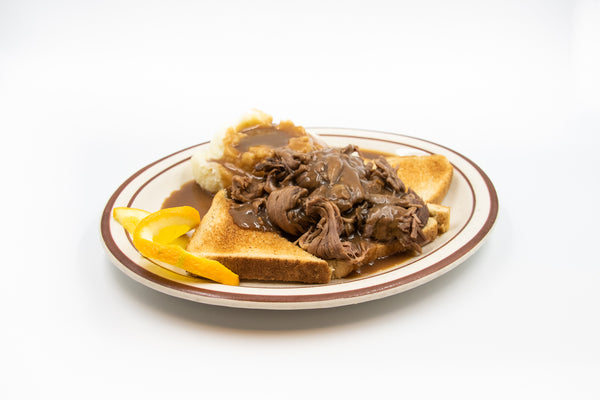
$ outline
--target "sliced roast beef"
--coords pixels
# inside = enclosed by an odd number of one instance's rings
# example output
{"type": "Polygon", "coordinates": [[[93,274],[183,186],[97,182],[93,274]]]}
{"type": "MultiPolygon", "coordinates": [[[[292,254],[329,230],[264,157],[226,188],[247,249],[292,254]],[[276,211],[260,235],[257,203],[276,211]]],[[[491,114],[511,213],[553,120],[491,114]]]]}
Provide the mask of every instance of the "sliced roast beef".
{"type": "Polygon", "coordinates": [[[361,263],[366,247],[376,241],[401,243],[403,249],[419,251],[424,241],[422,230],[430,214],[422,199],[411,190],[407,190],[395,171],[383,157],[367,162],[358,156],[356,145],[342,148],[327,148],[307,153],[298,153],[286,148],[277,149],[274,156],[266,159],[257,165],[252,175],[235,176],[228,194],[235,202],[230,211],[237,225],[282,232],[307,251],[324,259],[349,260],[356,263],[361,263]]]}
{"type": "Polygon", "coordinates": [[[343,241],[340,236],[344,229],[342,218],[339,210],[333,201],[322,198],[311,198],[306,203],[306,210],[308,215],[318,216],[318,223],[312,226],[299,238],[297,242],[300,247],[312,254],[324,259],[335,259],[350,260],[358,262],[361,257],[361,249],[357,247],[348,241],[343,241]]]}
{"type": "Polygon", "coordinates": [[[307,219],[304,214],[304,208],[301,199],[308,194],[308,190],[298,186],[286,186],[272,191],[269,195],[266,201],[266,207],[267,215],[273,223],[283,231],[292,235],[301,235],[308,227],[306,221],[307,219]]]}

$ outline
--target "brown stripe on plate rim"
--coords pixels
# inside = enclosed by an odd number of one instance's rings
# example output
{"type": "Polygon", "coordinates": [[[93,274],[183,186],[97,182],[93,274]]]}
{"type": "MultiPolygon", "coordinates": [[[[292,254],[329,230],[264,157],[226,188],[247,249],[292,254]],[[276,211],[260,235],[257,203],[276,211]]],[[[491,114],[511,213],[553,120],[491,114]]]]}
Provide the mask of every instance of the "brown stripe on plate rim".
{"type": "MultiPolygon", "coordinates": [[[[491,207],[485,222],[481,229],[467,243],[445,258],[420,271],[398,279],[380,284],[351,290],[317,294],[291,295],[268,295],[225,292],[199,288],[172,281],[150,272],[142,267],[125,255],[117,245],[110,231],[109,224],[112,209],[120,193],[136,178],[150,168],[164,160],[190,149],[206,144],[205,142],[183,149],[160,159],[139,170],[124,182],[110,198],[103,212],[101,223],[101,233],[106,246],[116,259],[124,266],[141,277],[166,288],[185,293],[226,300],[254,302],[279,302],[286,303],[323,301],[363,296],[392,289],[420,279],[440,270],[452,264],[469,253],[486,235],[492,227],[498,212],[498,203],[496,191],[489,178],[475,163],[455,151],[436,143],[416,138],[414,139],[435,145],[450,151],[466,161],[473,166],[483,179],[490,195],[491,207]]],[[[410,147],[430,153],[429,151],[416,146],[384,139],[346,135],[325,134],[325,136],[356,138],[387,142],[392,144],[410,147]]],[[[378,132],[393,135],[399,137],[412,137],[404,135],[386,132],[378,132]]],[[[376,132],[365,130],[363,132],[376,132]]],[[[188,159],[176,163],[181,163],[188,159]]]]}
{"type": "MultiPolygon", "coordinates": [[[[434,254],[446,246],[466,228],[473,216],[476,202],[473,187],[471,183],[467,178],[463,171],[453,165],[455,170],[462,175],[470,190],[473,204],[470,215],[464,225],[445,243],[424,256],[418,259],[416,257],[405,263],[397,265],[375,273],[350,280],[337,280],[326,285],[331,286],[340,285],[372,278],[394,272],[399,268],[404,268],[417,262],[434,254]]],[[[166,172],[183,163],[190,160],[191,156],[175,163],[158,172],[141,185],[132,196],[128,203],[128,207],[131,207],[138,195],[143,189],[154,180],[166,172]]],[[[308,287],[305,283],[276,288],[279,290],[294,289],[308,287]]],[[[433,154],[432,152],[413,145],[401,144],[401,145],[422,151],[426,153],[433,154]]],[[[335,136],[350,139],[365,139],[364,137],[348,135],[335,135],[335,136]]],[[[374,140],[399,145],[399,143],[388,140],[380,139],[366,138],[369,140],[374,140]]],[[[149,261],[162,268],[166,268],[150,259],[149,261]]],[[[179,274],[179,272],[169,269],[171,272],[179,274]]],[[[131,244],[131,238],[128,236],[129,240],[131,244]]],[[[268,290],[270,288],[266,287],[264,289],[268,290]]],[[[324,136],[333,136],[325,134],[324,136]]],[[[256,288],[256,286],[247,286],[252,287],[256,288]]]]}

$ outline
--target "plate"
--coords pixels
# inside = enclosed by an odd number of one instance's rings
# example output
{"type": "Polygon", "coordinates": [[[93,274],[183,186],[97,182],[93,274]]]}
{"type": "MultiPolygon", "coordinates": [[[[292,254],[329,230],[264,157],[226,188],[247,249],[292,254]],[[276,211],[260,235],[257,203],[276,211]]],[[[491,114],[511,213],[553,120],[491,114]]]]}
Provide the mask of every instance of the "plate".
{"type": "Polygon", "coordinates": [[[174,267],[152,261],[141,256],[133,246],[128,234],[112,217],[112,208],[122,206],[139,208],[151,211],[158,210],[167,196],[183,184],[193,179],[189,160],[195,152],[209,146],[207,142],[184,149],[156,161],[138,171],[125,181],[108,200],[101,218],[101,238],[111,261],[128,276],[149,287],[172,296],[209,304],[241,308],[270,309],[308,309],[334,307],[359,303],[394,295],[428,282],[458,266],[479,248],[494,224],[498,211],[498,199],[493,184],[481,168],[464,156],[446,147],[414,137],[391,133],[341,128],[309,128],[309,132],[320,135],[329,145],[336,146],[355,144],[364,149],[383,151],[400,155],[443,154],[454,166],[453,180],[443,204],[451,207],[450,229],[424,248],[422,254],[366,276],[336,280],[328,284],[314,285],[287,283],[255,282],[243,282],[238,286],[228,286],[193,277],[174,267]]]}

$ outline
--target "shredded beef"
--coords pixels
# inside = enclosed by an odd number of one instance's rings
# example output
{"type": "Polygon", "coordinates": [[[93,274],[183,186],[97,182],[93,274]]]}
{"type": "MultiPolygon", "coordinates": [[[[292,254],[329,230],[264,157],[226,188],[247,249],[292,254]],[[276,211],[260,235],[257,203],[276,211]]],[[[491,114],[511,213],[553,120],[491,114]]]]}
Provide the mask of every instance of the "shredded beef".
{"type": "Polygon", "coordinates": [[[318,217],[318,223],[310,227],[297,241],[299,246],[310,253],[324,259],[334,259],[349,260],[355,262],[359,262],[362,258],[362,250],[349,241],[343,241],[340,237],[344,229],[342,218],[339,210],[335,203],[322,197],[314,197],[307,200],[305,204],[307,214],[318,217]]]}
{"type": "Polygon", "coordinates": [[[251,228],[278,231],[293,240],[303,249],[323,259],[346,260],[359,265],[363,260],[368,243],[394,241],[401,244],[403,249],[419,251],[425,240],[422,230],[429,216],[429,211],[421,198],[403,184],[396,172],[383,157],[365,163],[357,154],[357,146],[348,146],[343,148],[327,148],[307,153],[298,153],[286,148],[277,149],[274,155],[257,164],[252,174],[245,173],[234,176],[228,195],[235,201],[230,210],[236,224],[251,228]]]}
{"type": "Polygon", "coordinates": [[[272,191],[268,197],[266,203],[267,214],[272,222],[285,232],[294,235],[300,235],[307,230],[309,224],[303,223],[307,220],[303,214],[302,200],[308,193],[307,189],[296,186],[286,186],[272,191]]]}

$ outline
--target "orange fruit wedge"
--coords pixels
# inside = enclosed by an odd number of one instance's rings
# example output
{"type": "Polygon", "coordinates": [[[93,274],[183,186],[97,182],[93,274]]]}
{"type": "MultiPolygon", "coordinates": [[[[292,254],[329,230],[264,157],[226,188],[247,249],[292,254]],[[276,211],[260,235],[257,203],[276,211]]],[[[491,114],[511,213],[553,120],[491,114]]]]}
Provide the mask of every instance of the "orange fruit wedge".
{"type": "MultiPolygon", "coordinates": [[[[126,207],[117,207],[113,209],[113,216],[117,222],[119,222],[132,236],[138,223],[144,218],[150,214],[150,212],[141,209],[126,207]]],[[[178,226],[167,226],[156,236],[154,237],[154,241],[165,244],[171,243],[186,248],[190,239],[186,234],[189,230],[189,227],[178,226]],[[175,240],[171,238],[176,237],[175,240]]]]}
{"type": "Polygon", "coordinates": [[[140,235],[145,239],[161,244],[169,244],[182,235],[195,228],[200,224],[200,217],[198,212],[195,208],[187,206],[182,207],[177,207],[162,209],[148,215],[139,221],[133,234],[135,243],[136,232],[140,231],[140,235]],[[143,229],[140,230],[140,224],[144,221],[143,229]]]}
{"type": "Polygon", "coordinates": [[[148,211],[143,210],[135,208],[123,207],[117,207],[113,209],[113,218],[118,222],[131,234],[133,234],[137,225],[142,219],[150,214],[148,211]]]}
{"type": "MultiPolygon", "coordinates": [[[[137,222],[133,231],[133,243],[137,250],[144,256],[176,266],[189,272],[227,285],[239,285],[239,276],[220,263],[216,261],[197,256],[185,250],[181,243],[185,242],[187,237],[186,233],[199,225],[200,219],[198,211],[192,207],[185,206],[162,209],[147,215],[137,222]]],[[[120,214],[121,220],[132,222],[122,217],[127,216],[127,211],[120,211],[116,214],[120,214]]],[[[131,211],[131,217],[142,214],[131,211]]]]}

